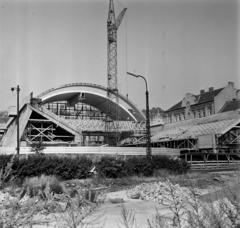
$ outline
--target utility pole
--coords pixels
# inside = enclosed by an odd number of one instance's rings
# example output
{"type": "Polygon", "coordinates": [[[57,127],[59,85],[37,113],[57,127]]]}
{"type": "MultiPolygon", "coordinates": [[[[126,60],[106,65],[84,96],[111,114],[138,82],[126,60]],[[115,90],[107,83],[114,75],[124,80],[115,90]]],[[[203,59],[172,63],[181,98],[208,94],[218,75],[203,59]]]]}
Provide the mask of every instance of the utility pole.
{"type": "Polygon", "coordinates": [[[148,90],[147,81],[145,77],[140,75],[138,75],[131,73],[128,72],[126,73],[137,78],[140,77],[143,79],[144,79],[146,87],[146,93],[145,91],[146,97],[146,154],[147,158],[151,159],[152,158],[151,149],[151,139],[150,124],[149,107],[149,94],[148,90]]]}
{"type": "Polygon", "coordinates": [[[12,93],[15,89],[17,92],[17,116],[16,120],[17,126],[17,146],[16,151],[17,149],[17,155],[19,155],[20,151],[20,145],[19,147],[20,142],[19,133],[19,95],[20,89],[18,84],[16,88],[12,87],[11,89],[12,93]]]}

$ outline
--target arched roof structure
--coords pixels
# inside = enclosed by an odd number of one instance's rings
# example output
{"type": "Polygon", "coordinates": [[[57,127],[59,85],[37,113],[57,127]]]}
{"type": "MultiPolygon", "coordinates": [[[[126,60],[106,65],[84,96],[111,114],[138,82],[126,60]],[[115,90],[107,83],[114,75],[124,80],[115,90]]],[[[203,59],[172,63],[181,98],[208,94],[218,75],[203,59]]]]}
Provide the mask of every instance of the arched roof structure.
{"type": "MultiPolygon", "coordinates": [[[[69,84],[65,84],[48,90],[40,94],[40,95],[36,97],[42,99],[42,104],[58,101],[67,101],[70,103],[80,95],[84,93],[84,99],[81,100],[81,102],[96,108],[104,113],[108,112],[107,111],[107,100],[108,102],[107,93],[107,88],[103,86],[95,84],[87,83],[73,83],[69,84]]],[[[125,96],[119,93],[119,120],[125,121],[129,120],[130,121],[135,121],[139,122],[141,121],[145,121],[145,117],[141,110],[136,107],[137,106],[125,96]],[[132,109],[134,113],[132,113],[127,109],[132,109]]],[[[114,110],[115,105],[112,101],[108,101],[112,103],[112,106],[114,110]]],[[[110,113],[110,118],[114,119],[114,118],[110,113]]],[[[113,109],[112,113],[115,113],[113,109]]]]}

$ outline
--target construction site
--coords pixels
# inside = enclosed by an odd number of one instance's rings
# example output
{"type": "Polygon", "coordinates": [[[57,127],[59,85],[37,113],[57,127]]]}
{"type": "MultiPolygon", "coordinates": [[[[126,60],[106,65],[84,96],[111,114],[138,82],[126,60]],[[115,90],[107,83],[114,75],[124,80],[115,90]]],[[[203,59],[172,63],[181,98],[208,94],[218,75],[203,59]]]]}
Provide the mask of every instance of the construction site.
{"type": "MultiPolygon", "coordinates": [[[[24,153],[31,144],[41,141],[46,146],[46,150],[60,150],[65,147],[64,152],[68,150],[75,153],[91,147],[94,153],[104,150],[111,150],[113,154],[123,151],[131,151],[137,155],[137,151],[142,151],[143,155],[146,147],[146,117],[140,109],[126,96],[120,93],[118,88],[117,61],[117,31],[126,12],[126,7],[116,18],[114,9],[113,0],[110,0],[107,23],[107,39],[108,43],[107,50],[108,56],[107,61],[107,87],[95,84],[79,82],[53,87],[38,95],[31,93],[20,103],[19,108],[13,107],[8,110],[9,118],[0,118],[0,153],[16,153],[17,139],[19,133],[20,153],[24,153]]],[[[150,131],[152,154],[159,152],[165,155],[171,155],[180,156],[186,160],[198,169],[209,167],[220,168],[238,165],[240,161],[240,90],[234,86],[234,82],[229,82],[226,87],[214,89],[212,86],[208,91],[202,91],[197,95],[187,93],[183,99],[160,115],[151,123],[150,131]]]]}

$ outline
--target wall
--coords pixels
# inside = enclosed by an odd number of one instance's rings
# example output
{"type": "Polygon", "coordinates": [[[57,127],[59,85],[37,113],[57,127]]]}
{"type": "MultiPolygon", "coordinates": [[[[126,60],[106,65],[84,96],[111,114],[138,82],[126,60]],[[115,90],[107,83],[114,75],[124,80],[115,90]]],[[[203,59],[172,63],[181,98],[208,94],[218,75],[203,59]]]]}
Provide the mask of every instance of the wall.
{"type": "Polygon", "coordinates": [[[227,101],[232,101],[235,97],[236,99],[236,93],[234,88],[234,84],[233,82],[229,82],[227,86],[214,98],[214,106],[215,114],[217,114],[221,109],[227,101]]]}
{"type": "MultiPolygon", "coordinates": [[[[136,156],[141,155],[145,156],[146,154],[146,148],[144,147],[47,147],[44,151],[43,150],[44,154],[70,154],[89,155],[89,154],[96,155],[94,154],[99,155],[99,154],[104,155],[121,155],[125,156],[134,155],[136,156]]],[[[180,154],[180,150],[178,149],[164,148],[151,148],[152,152],[152,155],[160,155],[179,156],[180,154]]],[[[0,154],[12,154],[16,153],[15,147],[0,147],[0,154]]],[[[20,154],[33,154],[28,147],[21,147],[20,150],[20,154]]]]}

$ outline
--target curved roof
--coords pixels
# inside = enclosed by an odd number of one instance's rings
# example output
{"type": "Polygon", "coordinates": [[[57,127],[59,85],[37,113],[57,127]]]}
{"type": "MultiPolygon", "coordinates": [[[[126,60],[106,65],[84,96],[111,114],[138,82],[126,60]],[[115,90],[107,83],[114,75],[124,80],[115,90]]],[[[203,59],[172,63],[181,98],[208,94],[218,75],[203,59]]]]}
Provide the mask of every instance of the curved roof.
{"type": "MultiPolygon", "coordinates": [[[[68,101],[70,102],[80,95],[80,93],[85,93],[85,98],[81,102],[89,105],[96,108],[102,112],[106,113],[107,109],[107,100],[108,102],[107,93],[107,88],[103,86],[95,84],[87,83],[73,83],[69,84],[65,84],[55,88],[50,89],[44,92],[37,96],[37,97],[41,99],[43,104],[52,102],[57,101],[68,101]]],[[[125,96],[119,93],[118,92],[119,102],[119,120],[145,121],[145,117],[141,110],[138,109],[135,104],[125,96]],[[130,107],[133,111],[133,114],[128,110],[130,107]]],[[[112,113],[115,113],[114,108],[115,110],[115,104],[113,101],[109,100],[112,111],[112,113]]],[[[110,118],[114,119],[113,114],[111,117],[111,109],[110,111],[110,118]]]]}

